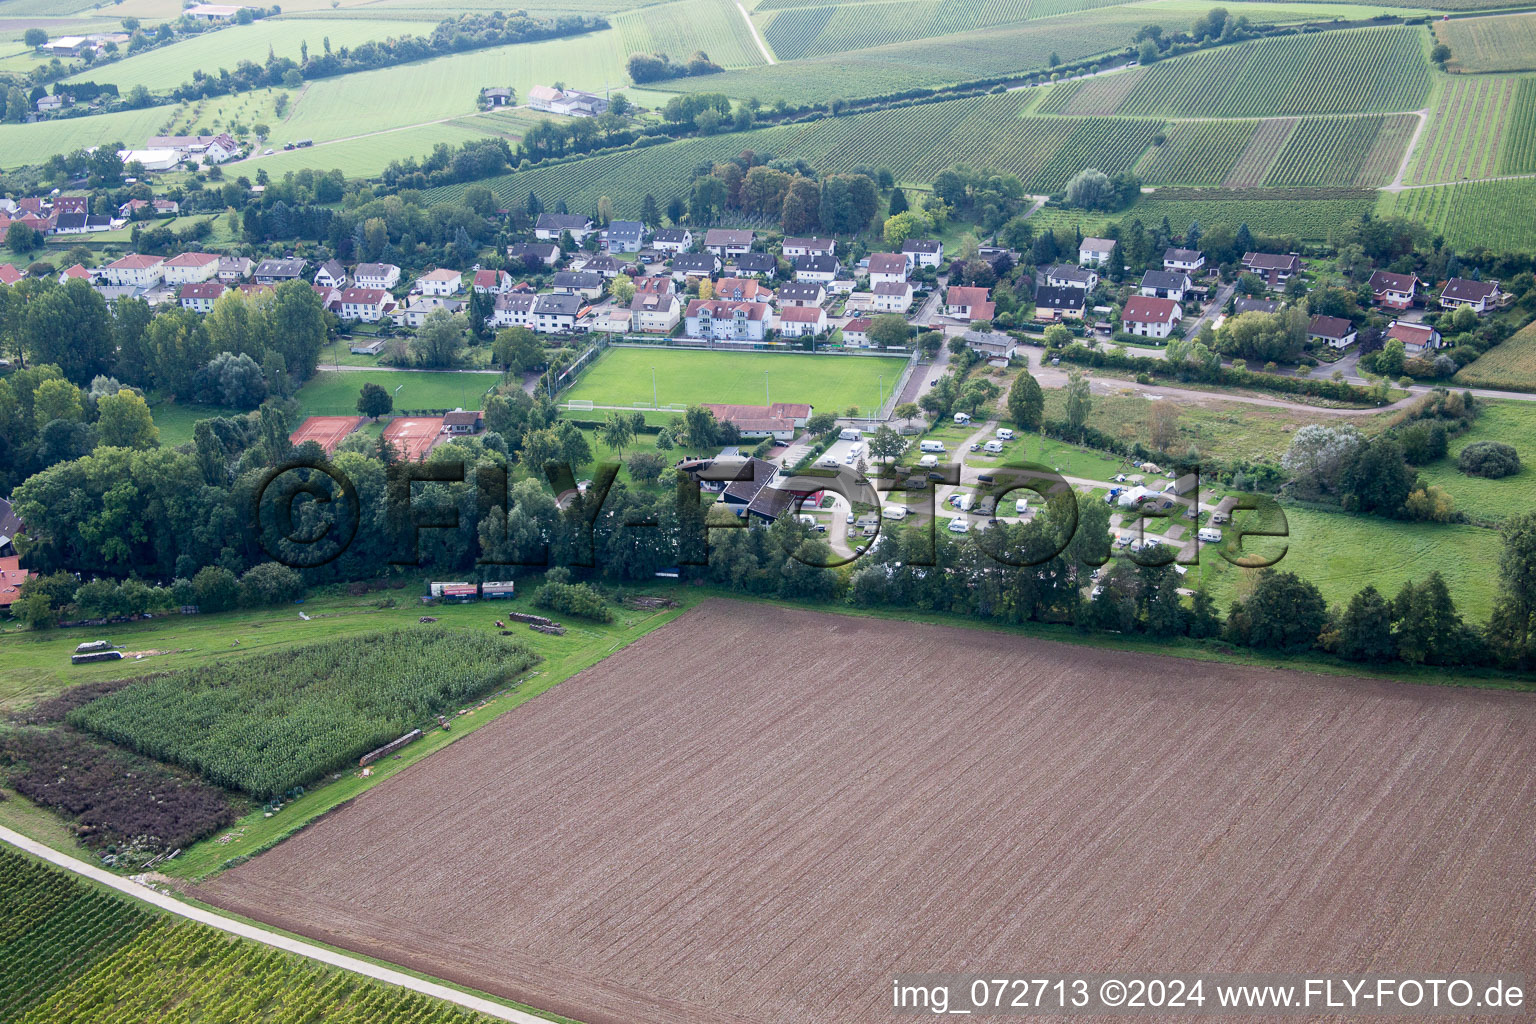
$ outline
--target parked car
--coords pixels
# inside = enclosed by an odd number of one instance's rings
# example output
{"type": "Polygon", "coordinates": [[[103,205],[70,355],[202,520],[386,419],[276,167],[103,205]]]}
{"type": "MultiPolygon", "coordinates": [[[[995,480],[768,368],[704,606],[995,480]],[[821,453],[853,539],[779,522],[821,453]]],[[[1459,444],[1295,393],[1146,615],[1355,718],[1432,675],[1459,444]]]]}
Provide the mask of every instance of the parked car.
{"type": "Polygon", "coordinates": [[[982,447],[981,443],[972,443],[970,446],[970,451],[975,452],[980,451],[982,447]]]}

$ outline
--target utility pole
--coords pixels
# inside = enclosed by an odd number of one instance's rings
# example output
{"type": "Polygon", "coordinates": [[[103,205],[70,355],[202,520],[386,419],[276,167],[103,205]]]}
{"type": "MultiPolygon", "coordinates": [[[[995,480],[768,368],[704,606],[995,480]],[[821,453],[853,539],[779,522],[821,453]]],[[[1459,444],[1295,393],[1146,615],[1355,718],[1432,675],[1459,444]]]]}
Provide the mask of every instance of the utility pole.
{"type": "Polygon", "coordinates": [[[765,370],[765,400],[767,405],[771,407],[771,395],[769,387],[769,382],[768,373],[770,372],[765,370]]]}
{"type": "Polygon", "coordinates": [[[653,409],[659,408],[659,403],[656,379],[656,370],[654,366],[652,366],[651,371],[653,379],[653,409]]]}

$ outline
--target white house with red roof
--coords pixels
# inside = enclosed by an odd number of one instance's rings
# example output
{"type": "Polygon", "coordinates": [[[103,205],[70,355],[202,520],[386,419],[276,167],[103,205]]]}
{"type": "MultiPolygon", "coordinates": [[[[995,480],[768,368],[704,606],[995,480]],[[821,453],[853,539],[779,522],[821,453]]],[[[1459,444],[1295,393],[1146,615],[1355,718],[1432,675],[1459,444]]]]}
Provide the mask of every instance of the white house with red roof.
{"type": "Polygon", "coordinates": [[[960,286],[951,286],[947,291],[945,301],[945,312],[947,316],[973,321],[987,321],[993,318],[996,304],[989,300],[989,289],[982,287],[960,286]]]}
{"type": "Polygon", "coordinates": [[[179,304],[185,309],[204,314],[211,312],[215,304],[227,289],[225,285],[215,280],[188,283],[181,285],[178,296],[179,304]]]}
{"type": "Polygon", "coordinates": [[[164,278],[164,259],[158,256],[141,254],[129,254],[107,265],[102,271],[103,277],[107,283],[114,286],[147,288],[160,283],[164,278]]]}
{"type": "Polygon", "coordinates": [[[386,306],[391,303],[390,293],[382,289],[353,287],[342,290],[339,299],[342,319],[370,323],[378,322],[386,316],[386,306]]]}
{"type": "Polygon", "coordinates": [[[1401,321],[1393,321],[1385,335],[1386,340],[1398,340],[1403,342],[1405,353],[1410,356],[1419,356],[1441,347],[1443,340],[1440,331],[1426,324],[1401,321]]]}
{"type": "Polygon", "coordinates": [[[449,269],[436,269],[422,276],[417,280],[415,288],[420,294],[430,296],[450,296],[462,291],[462,272],[449,269]]]}
{"type": "Polygon", "coordinates": [[[210,281],[217,277],[220,259],[219,255],[207,253],[183,253],[165,261],[163,267],[163,277],[166,284],[177,285],[210,281]]]}
{"type": "Polygon", "coordinates": [[[510,274],[502,270],[482,270],[475,271],[472,287],[476,293],[498,295],[507,293],[511,290],[513,282],[510,274]]]}
{"type": "Polygon", "coordinates": [[[769,317],[769,307],[762,303],[694,299],[688,303],[686,310],[686,334],[691,337],[738,341],[762,341],[769,317]]]}
{"type": "Polygon", "coordinates": [[[1128,299],[1122,309],[1121,318],[1124,331],[1131,334],[1155,338],[1167,338],[1183,316],[1179,303],[1171,299],[1137,295],[1128,299]]]}
{"type": "Polygon", "coordinates": [[[895,283],[903,283],[907,281],[911,266],[907,257],[899,254],[883,253],[874,253],[868,259],[868,272],[871,285],[895,283]]]}
{"type": "Polygon", "coordinates": [[[867,317],[859,317],[848,321],[842,329],[842,339],[845,346],[852,347],[870,347],[868,332],[872,325],[872,319],[867,317]]]}
{"type": "Polygon", "coordinates": [[[1395,309],[1407,309],[1412,305],[1420,281],[1414,273],[1400,274],[1381,270],[1376,270],[1369,280],[1373,303],[1377,305],[1395,309]]]}
{"type": "Polygon", "coordinates": [[[825,330],[827,322],[824,308],[819,306],[788,307],[782,310],[779,316],[779,331],[785,337],[815,336],[825,330]]]}
{"type": "Polygon", "coordinates": [[[24,275],[11,264],[0,264],[0,285],[11,285],[21,281],[24,275]]]}
{"type": "Polygon", "coordinates": [[[92,278],[90,272],[80,264],[76,263],[59,274],[59,282],[64,285],[69,281],[75,279],[83,280],[90,284],[92,278]]]}

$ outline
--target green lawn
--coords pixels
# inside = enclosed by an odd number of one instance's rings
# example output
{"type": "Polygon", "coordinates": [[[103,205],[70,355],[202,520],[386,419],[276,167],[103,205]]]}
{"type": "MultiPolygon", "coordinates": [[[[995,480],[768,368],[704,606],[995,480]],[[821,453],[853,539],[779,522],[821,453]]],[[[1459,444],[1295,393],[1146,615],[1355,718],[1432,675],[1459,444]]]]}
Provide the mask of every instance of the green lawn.
{"type": "Polygon", "coordinates": [[[628,405],[652,402],[651,369],[655,367],[656,397],[660,406],[706,403],[763,405],[768,401],[809,403],[819,411],[841,413],[852,405],[866,411],[877,407],[882,385],[887,399],[901,373],[904,361],[898,358],[833,356],[827,355],[612,348],[597,360],[563,396],[563,400],[588,400],[597,405],[628,405]]]}
{"type": "Polygon", "coordinates": [[[377,383],[393,394],[396,410],[452,409],[460,407],[468,409],[481,408],[486,393],[502,380],[498,373],[473,373],[375,370],[371,371],[322,371],[304,385],[297,394],[302,416],[355,414],[357,399],[363,385],[368,382],[377,383]]]}
{"type": "Polygon", "coordinates": [[[1452,441],[1446,458],[1419,470],[1427,483],[1441,487],[1455,499],[1457,509],[1476,519],[1494,521],[1536,509],[1536,427],[1536,404],[1518,401],[1485,401],[1472,428],[1452,441]],[[1488,440],[1500,441],[1514,446],[1521,457],[1522,469],[1518,474],[1501,479],[1490,479],[1462,474],[1457,467],[1457,456],[1469,443],[1488,440]]]}
{"type": "MultiPolygon", "coordinates": [[[[1460,612],[1469,622],[1486,622],[1495,596],[1498,560],[1502,547],[1496,531],[1472,526],[1406,522],[1291,507],[1285,509],[1289,539],[1255,539],[1245,542],[1244,551],[1273,555],[1284,544],[1288,550],[1275,568],[1293,572],[1317,586],[1330,603],[1346,602],[1368,583],[1391,599],[1405,582],[1422,580],[1437,569],[1445,578],[1460,612]]],[[[1224,614],[1255,570],[1239,570],[1208,549],[1202,555],[1199,571],[1224,614]]]]}
{"type": "Polygon", "coordinates": [[[156,426],[160,433],[160,444],[164,447],[171,447],[192,441],[195,423],[201,419],[238,415],[237,411],[217,406],[183,403],[163,402],[153,406],[151,411],[156,426]]]}

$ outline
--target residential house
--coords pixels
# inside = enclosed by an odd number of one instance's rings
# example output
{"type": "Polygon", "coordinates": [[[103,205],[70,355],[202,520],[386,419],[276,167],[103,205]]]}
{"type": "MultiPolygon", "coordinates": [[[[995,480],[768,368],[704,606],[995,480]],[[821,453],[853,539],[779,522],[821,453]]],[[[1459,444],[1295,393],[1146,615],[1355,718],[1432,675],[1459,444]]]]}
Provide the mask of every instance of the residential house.
{"type": "Polygon", "coordinates": [[[1048,285],[1037,288],[1035,298],[1036,318],[1047,320],[1079,319],[1083,317],[1087,291],[1074,287],[1057,287],[1048,285]]]}
{"type": "Polygon", "coordinates": [[[780,286],[776,295],[780,308],[815,306],[820,306],[826,296],[825,288],[818,282],[791,282],[780,286]]]}
{"type": "Polygon", "coordinates": [[[451,296],[461,292],[463,287],[463,275],[461,271],[445,268],[439,268],[422,275],[413,286],[413,290],[427,296],[451,296]]]}
{"type": "Polygon", "coordinates": [[[67,284],[70,280],[77,279],[85,281],[89,284],[92,280],[92,276],[90,272],[80,264],[76,263],[68,268],[61,272],[58,279],[60,284],[67,284]]]}
{"type": "Polygon", "coordinates": [[[12,285],[22,280],[24,275],[12,265],[8,264],[0,264],[0,285],[12,285]]]}
{"type": "Polygon", "coordinates": [[[1280,302],[1273,300],[1267,300],[1244,297],[1240,297],[1234,300],[1234,316],[1250,312],[1259,312],[1269,314],[1277,312],[1280,307],[1280,302]]]}
{"type": "Polygon", "coordinates": [[[1488,312],[1499,305],[1502,295],[1499,290],[1499,281],[1477,281],[1459,278],[1451,278],[1441,292],[1440,304],[1444,308],[1453,310],[1465,305],[1480,314],[1488,312]]]}
{"type": "Polygon", "coordinates": [[[604,286],[602,274],[584,271],[562,271],[554,274],[552,280],[554,290],[557,294],[578,295],[590,301],[596,300],[602,293],[604,286]]]}
{"type": "Polygon", "coordinates": [[[216,274],[219,280],[227,285],[237,284],[250,276],[252,272],[253,262],[249,257],[229,257],[225,256],[219,258],[216,274]]]}
{"type": "Polygon", "coordinates": [[[608,225],[605,238],[606,252],[611,253],[632,253],[640,251],[645,240],[646,230],[644,223],[636,221],[613,221],[608,225]]]}
{"type": "Polygon", "coordinates": [[[943,261],[943,245],[941,240],[921,239],[908,239],[903,243],[902,252],[914,265],[937,268],[943,261]]]}
{"type": "Polygon", "coordinates": [[[54,219],[54,226],[53,233],[62,235],[83,234],[87,233],[87,215],[83,213],[56,213],[54,219]]]}
{"type": "Polygon", "coordinates": [[[1182,272],[1193,278],[1199,274],[1206,266],[1206,258],[1202,251],[1171,247],[1165,250],[1163,261],[1163,270],[1173,272],[1182,272]]]}
{"type": "Polygon", "coordinates": [[[775,301],[774,291],[754,278],[722,278],[713,285],[713,298],[739,302],[744,301],[771,303],[775,301]]]}
{"type": "Polygon", "coordinates": [[[741,341],[762,341],[767,324],[769,307],[764,303],[693,299],[686,306],[686,334],[691,337],[718,340],[741,341]]]}
{"type": "Polygon", "coordinates": [[[474,272],[472,288],[477,293],[499,295],[510,291],[513,284],[512,278],[506,271],[498,270],[483,270],[474,272]]]}
{"type": "Polygon", "coordinates": [[[160,256],[131,254],[122,257],[103,268],[102,275],[107,284],[117,286],[139,288],[147,288],[160,283],[164,278],[164,259],[160,256]]]}
{"type": "Polygon", "coordinates": [[[401,277],[401,269],[393,264],[373,263],[361,263],[354,268],[353,282],[356,287],[374,289],[392,290],[398,285],[401,277]]]}
{"type": "Polygon", "coordinates": [[[681,253],[675,256],[671,263],[671,276],[678,281],[682,281],[689,277],[709,277],[719,269],[719,259],[715,254],[707,253],[681,253]]]}
{"type": "Polygon", "coordinates": [[[100,232],[112,230],[119,226],[112,217],[105,215],[87,215],[85,228],[88,233],[100,232]]]}
{"type": "Polygon", "coordinates": [[[507,254],[510,259],[519,260],[527,266],[533,267],[537,266],[552,267],[557,264],[562,254],[558,245],[550,243],[519,243],[508,246],[507,254]]]}
{"type": "Polygon", "coordinates": [[[535,235],[538,240],[558,242],[564,232],[568,231],[578,244],[594,230],[592,219],[582,215],[541,213],[537,219],[535,226],[535,235]]]}
{"type": "Polygon", "coordinates": [[[313,279],[314,284],[331,288],[345,288],[347,283],[347,274],[344,265],[334,259],[326,262],[318,269],[313,279]]]}
{"type": "Polygon", "coordinates": [[[514,326],[531,327],[533,323],[533,312],[538,296],[530,293],[502,294],[497,296],[493,312],[487,321],[490,325],[497,328],[514,326]]]}
{"type": "Polygon", "coordinates": [[[795,282],[814,282],[829,285],[835,278],[840,265],[836,257],[820,255],[806,255],[793,258],[795,282]]]}
{"type": "Polygon", "coordinates": [[[876,253],[869,256],[867,267],[871,285],[898,283],[905,283],[908,279],[911,265],[907,257],[899,254],[876,253]]]}
{"type": "Polygon", "coordinates": [[[848,321],[842,329],[842,339],[845,346],[852,347],[869,347],[871,343],[867,333],[872,325],[872,319],[867,317],[858,317],[848,321]]]}
{"type": "Polygon", "coordinates": [[[1277,254],[1250,252],[1244,254],[1241,265],[1244,271],[1255,275],[1264,280],[1269,290],[1274,291],[1283,289],[1291,277],[1300,272],[1300,257],[1296,254],[1277,254]]]}
{"type": "Polygon", "coordinates": [[[995,303],[989,300],[989,289],[981,287],[951,286],[947,289],[945,300],[945,315],[970,321],[990,321],[995,313],[995,303]]]}
{"type": "Polygon", "coordinates": [[[674,294],[677,290],[677,282],[669,275],[662,274],[651,276],[637,277],[632,280],[637,294],[674,294]]]}
{"type": "Polygon", "coordinates": [[[341,300],[343,289],[330,287],[312,283],[311,287],[314,292],[321,300],[323,309],[340,317],[343,308],[341,300]]]}
{"type": "Polygon", "coordinates": [[[601,96],[575,89],[559,89],[536,84],[528,91],[529,106],[537,110],[569,116],[584,117],[595,117],[607,112],[609,108],[609,101],[601,96]]]}
{"type": "Polygon", "coordinates": [[[1121,316],[1122,328],[1126,333],[1153,338],[1167,338],[1183,316],[1179,303],[1171,299],[1137,295],[1128,299],[1122,310],[1121,316]]]}
{"type": "Polygon", "coordinates": [[[1319,315],[1314,315],[1309,322],[1308,334],[1309,340],[1325,342],[1332,348],[1342,350],[1355,342],[1357,338],[1357,330],[1348,319],[1319,315]]]}
{"type": "Polygon", "coordinates": [[[1018,344],[1013,337],[1003,332],[991,331],[982,332],[968,330],[962,336],[966,346],[986,359],[1010,360],[1016,355],[1018,344]]]}
{"type": "Polygon", "coordinates": [[[411,296],[405,305],[395,304],[391,317],[396,325],[418,328],[422,326],[429,315],[440,309],[450,314],[457,314],[466,306],[464,300],[438,296],[428,296],[417,294],[411,296]]]}
{"type": "Polygon", "coordinates": [[[633,264],[624,262],[607,255],[599,255],[587,258],[578,265],[572,267],[574,269],[597,274],[607,280],[611,280],[626,271],[631,271],[635,269],[633,264]]]}
{"type": "Polygon", "coordinates": [[[1420,281],[1414,273],[1401,274],[1378,270],[1371,275],[1369,283],[1374,304],[1400,310],[1409,308],[1413,303],[1420,281]]]}
{"type": "Polygon", "coordinates": [[[732,276],[742,277],[763,275],[771,277],[778,269],[778,258],[769,253],[749,252],[732,259],[726,267],[724,272],[732,276]]]}
{"type": "Polygon", "coordinates": [[[479,432],[483,426],[483,420],[482,413],[477,410],[465,410],[460,407],[444,414],[441,433],[458,436],[472,435],[479,432]]]}
{"type": "Polygon", "coordinates": [[[1091,270],[1067,264],[1059,264],[1048,267],[1045,277],[1047,286],[1054,288],[1068,287],[1091,291],[1096,287],[1100,279],[1098,274],[1091,270]]]}
{"type": "Polygon", "coordinates": [[[911,284],[905,281],[875,283],[872,288],[873,298],[872,307],[875,311],[885,313],[899,313],[904,314],[909,311],[914,297],[914,290],[911,284]]]}
{"type": "Polygon", "coordinates": [[[713,228],[706,231],[704,243],[706,250],[723,259],[740,256],[750,251],[754,240],[754,232],[747,230],[713,228]]]}
{"type": "Polygon", "coordinates": [[[781,248],[782,255],[787,259],[792,260],[804,256],[835,256],[835,241],[831,239],[794,237],[786,237],[783,241],[781,248]]]}
{"type": "Polygon", "coordinates": [[[1193,285],[1189,275],[1182,271],[1165,271],[1147,270],[1144,275],[1139,286],[1139,293],[1143,296],[1172,299],[1177,302],[1183,302],[1186,293],[1193,285]]]}
{"type": "Polygon", "coordinates": [[[679,253],[691,249],[693,242],[693,236],[689,228],[673,228],[656,229],[650,244],[656,251],[664,253],[679,253]]]}
{"type": "Polygon", "coordinates": [[[784,337],[812,336],[823,332],[827,325],[825,311],[819,306],[802,307],[794,306],[783,309],[779,316],[779,330],[784,337]]]}
{"type": "Polygon", "coordinates": [[[217,254],[205,253],[182,253],[164,262],[163,269],[163,278],[166,284],[173,285],[207,282],[216,279],[218,274],[220,258],[217,254]]]}
{"type": "Polygon", "coordinates": [[[649,291],[642,293],[637,291],[630,304],[632,330],[642,333],[668,334],[677,326],[681,317],[681,306],[674,293],[649,291]]]}
{"type": "Polygon", "coordinates": [[[488,108],[504,107],[513,105],[514,91],[511,87],[487,87],[481,90],[481,96],[488,108]]]}
{"type": "Polygon", "coordinates": [[[61,95],[45,95],[36,100],[36,110],[40,113],[51,113],[61,110],[66,104],[67,98],[61,95]]]}
{"type": "Polygon", "coordinates": [[[199,282],[182,284],[179,290],[179,303],[183,308],[204,314],[211,312],[216,302],[228,288],[223,284],[213,279],[199,282]]]}
{"type": "Polygon", "coordinates": [[[392,304],[392,296],[385,289],[353,287],[342,291],[340,296],[341,316],[345,320],[353,320],[369,323],[378,322],[384,318],[387,304],[392,304]]]}
{"type": "Polygon", "coordinates": [[[1420,323],[1413,323],[1401,321],[1393,321],[1385,335],[1385,340],[1397,339],[1403,343],[1405,354],[1409,356],[1422,356],[1441,347],[1443,343],[1443,338],[1439,331],[1433,327],[1420,323]]]}
{"type": "Polygon", "coordinates": [[[261,284],[276,285],[300,279],[307,266],[307,261],[301,258],[290,257],[279,259],[267,259],[258,264],[254,272],[255,282],[261,284]]]}
{"type": "Polygon", "coordinates": [[[22,531],[22,525],[9,500],[0,497],[0,557],[16,557],[16,550],[13,542],[22,531]]]}
{"type": "Polygon", "coordinates": [[[550,334],[560,334],[571,333],[575,330],[576,321],[585,303],[581,294],[550,293],[537,295],[532,316],[532,327],[536,332],[550,334]]]}
{"type": "Polygon", "coordinates": [[[1116,244],[1115,240],[1089,237],[1082,240],[1079,247],[1079,266],[1101,266],[1108,260],[1116,244]]]}

